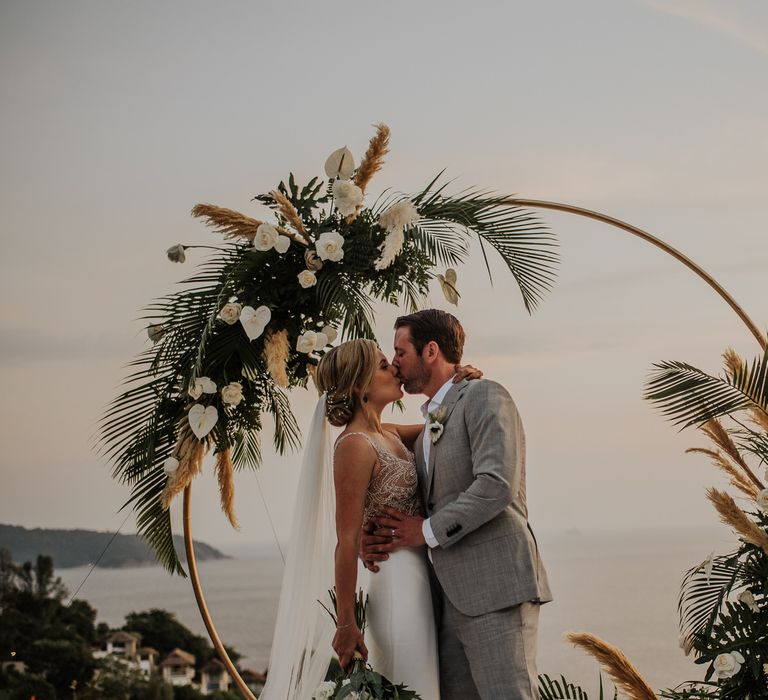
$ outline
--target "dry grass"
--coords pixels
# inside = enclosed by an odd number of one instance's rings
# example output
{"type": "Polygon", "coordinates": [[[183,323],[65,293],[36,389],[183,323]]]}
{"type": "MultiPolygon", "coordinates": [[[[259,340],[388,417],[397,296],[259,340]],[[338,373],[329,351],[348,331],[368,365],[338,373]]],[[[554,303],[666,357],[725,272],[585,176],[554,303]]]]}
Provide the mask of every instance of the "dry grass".
{"type": "Polygon", "coordinates": [[[188,419],[185,415],[178,425],[178,439],[172,455],[179,460],[179,465],[175,473],[169,476],[164,490],[161,495],[162,506],[166,511],[170,506],[175,496],[182,492],[202,470],[203,459],[208,451],[210,442],[206,439],[200,442],[194,434],[189,425],[188,419]]]}
{"type": "Polygon", "coordinates": [[[768,555],[768,534],[749,518],[738,506],[730,495],[711,487],[706,493],[708,499],[712,502],[719,514],[721,521],[731,527],[746,541],[762,549],[768,555]]]}
{"type": "Polygon", "coordinates": [[[569,633],[565,636],[569,641],[595,658],[612,679],[617,688],[624,692],[632,700],[657,700],[656,694],[631,663],[620,649],[589,633],[569,633]]]}
{"type": "Polygon", "coordinates": [[[226,449],[217,453],[215,471],[217,478],[219,488],[221,507],[226,516],[233,528],[238,529],[240,528],[234,509],[234,472],[230,450],[226,449]]]}
{"type": "Polygon", "coordinates": [[[287,330],[283,329],[272,333],[266,338],[263,352],[269,373],[272,378],[278,386],[285,387],[289,387],[289,379],[286,372],[290,349],[287,330]]]}
{"type": "MultiPolygon", "coordinates": [[[[264,222],[247,216],[239,212],[229,209],[210,204],[197,204],[191,211],[193,217],[205,219],[207,225],[223,235],[225,239],[238,239],[253,242],[258,228],[264,222]]],[[[276,227],[280,234],[288,237],[297,242],[306,245],[306,241],[292,232],[282,227],[276,227]]]]}
{"type": "Polygon", "coordinates": [[[750,480],[745,477],[729,460],[727,456],[723,452],[702,448],[689,448],[685,453],[699,453],[709,456],[712,460],[714,465],[727,474],[730,478],[730,484],[736,488],[749,498],[753,500],[755,499],[760,489],[750,480]]]}
{"type": "Polygon", "coordinates": [[[747,479],[760,489],[763,487],[762,483],[747,464],[739,452],[729,433],[718,419],[714,418],[703,424],[700,428],[720,450],[728,456],[744,473],[747,479]]]}
{"type": "Polygon", "coordinates": [[[390,129],[387,125],[380,123],[376,125],[376,133],[370,140],[368,148],[358,169],[354,177],[355,184],[364,192],[375,173],[379,171],[382,167],[384,162],[384,158],[389,152],[390,129]]]}
{"type": "Polygon", "coordinates": [[[302,221],[295,207],[289,199],[283,193],[278,190],[273,190],[269,193],[278,205],[279,211],[300,236],[309,244],[310,240],[302,221]]]}

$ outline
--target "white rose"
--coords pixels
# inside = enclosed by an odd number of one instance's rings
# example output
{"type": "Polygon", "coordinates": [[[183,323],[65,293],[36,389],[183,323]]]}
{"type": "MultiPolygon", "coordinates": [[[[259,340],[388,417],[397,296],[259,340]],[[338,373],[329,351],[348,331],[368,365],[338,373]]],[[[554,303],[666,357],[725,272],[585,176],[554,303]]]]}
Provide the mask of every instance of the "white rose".
{"type": "Polygon", "coordinates": [[[239,303],[229,302],[223,306],[219,313],[219,317],[228,324],[231,325],[235,324],[239,320],[242,307],[239,303]]]}
{"type": "Polygon", "coordinates": [[[327,325],[323,327],[321,332],[327,337],[329,344],[333,343],[336,339],[338,335],[337,330],[333,326],[327,325]]]}
{"type": "Polygon", "coordinates": [[[283,254],[289,249],[291,240],[288,236],[279,235],[274,247],[278,253],[283,254]]]}
{"type": "Polygon", "coordinates": [[[209,394],[214,394],[217,390],[216,384],[209,377],[198,377],[188,392],[191,397],[196,400],[204,393],[209,394]]]}
{"type": "Polygon", "coordinates": [[[250,340],[253,340],[262,335],[266,326],[271,319],[271,310],[266,306],[262,305],[255,309],[249,306],[242,307],[239,320],[250,340]]]}
{"type": "Polygon", "coordinates": [[[379,226],[389,233],[397,230],[402,231],[414,225],[421,217],[414,204],[409,200],[404,200],[393,205],[383,212],[379,218],[379,226]]]}
{"type": "Polygon", "coordinates": [[[297,351],[303,353],[311,353],[317,347],[318,339],[318,334],[313,331],[307,331],[298,337],[296,348],[297,351]]]}
{"type": "Polygon", "coordinates": [[[335,683],[331,681],[322,681],[315,690],[312,696],[313,700],[330,700],[333,696],[335,688],[335,683]]]}
{"type": "Polygon", "coordinates": [[[323,260],[329,260],[335,262],[340,261],[344,255],[343,244],[344,246],[344,238],[338,233],[334,231],[328,231],[321,234],[316,241],[317,256],[323,260]]]}
{"type": "Polygon", "coordinates": [[[334,204],[342,216],[347,216],[355,213],[363,201],[364,195],[361,189],[350,180],[336,180],[333,185],[334,204]]]}
{"type": "Polygon", "coordinates": [[[315,250],[309,249],[304,254],[305,262],[309,270],[316,271],[322,269],[323,265],[322,261],[315,250]]]}
{"type": "Polygon", "coordinates": [[[179,466],[179,460],[171,456],[167,458],[164,462],[163,467],[164,473],[169,476],[173,475],[177,470],[179,466]]]}
{"type": "Polygon", "coordinates": [[[759,612],[759,608],[752,593],[748,590],[745,590],[738,594],[737,599],[740,602],[744,604],[751,610],[754,612],[759,612]]]}
{"type": "Polygon", "coordinates": [[[306,289],[315,285],[317,281],[315,273],[309,270],[304,270],[298,274],[298,280],[301,287],[306,289]]]}
{"type": "Polygon", "coordinates": [[[345,146],[334,151],[327,159],[325,163],[324,168],[327,177],[332,179],[337,177],[345,180],[350,178],[354,171],[355,167],[354,159],[350,150],[345,146]]]}
{"type": "Polygon", "coordinates": [[[186,258],[185,255],[185,247],[181,244],[177,244],[167,249],[167,256],[169,260],[173,262],[184,263],[186,258]]]}
{"type": "Polygon", "coordinates": [[[763,513],[768,514],[768,489],[764,489],[759,492],[756,498],[756,503],[759,510],[763,513]]]}
{"type": "Polygon", "coordinates": [[[434,445],[439,439],[444,431],[444,425],[437,421],[433,421],[428,426],[428,434],[431,441],[434,445]]]}
{"type": "Polygon", "coordinates": [[[763,672],[767,677],[768,675],[768,663],[767,663],[763,665],[763,672]]]}
{"type": "Polygon", "coordinates": [[[737,651],[719,654],[714,661],[714,669],[718,679],[725,679],[733,677],[741,671],[741,666],[745,661],[744,657],[737,651]]]}
{"type": "Polygon", "coordinates": [[[277,230],[273,225],[267,223],[263,223],[258,226],[254,239],[253,246],[257,251],[267,251],[273,248],[278,242],[279,234],[277,230]]]}
{"type": "Polygon", "coordinates": [[[242,385],[240,382],[230,382],[229,384],[222,388],[221,393],[222,402],[231,405],[236,406],[243,400],[242,385]]]}

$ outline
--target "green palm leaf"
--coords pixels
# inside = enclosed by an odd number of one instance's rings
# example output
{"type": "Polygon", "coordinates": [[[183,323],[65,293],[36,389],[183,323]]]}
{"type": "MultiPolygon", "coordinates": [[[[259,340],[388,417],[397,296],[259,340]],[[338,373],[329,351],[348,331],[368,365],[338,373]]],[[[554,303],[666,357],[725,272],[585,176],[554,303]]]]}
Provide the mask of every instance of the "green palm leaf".
{"type": "Polygon", "coordinates": [[[678,602],[678,611],[681,636],[687,646],[692,647],[695,639],[708,636],[721,610],[727,596],[736,584],[742,567],[737,553],[726,555],[713,558],[711,572],[708,573],[703,565],[698,565],[687,572],[681,584],[678,602]]]}
{"type": "MultiPolygon", "coordinates": [[[[539,674],[538,678],[539,682],[539,695],[542,700],[588,700],[588,694],[581,687],[570,682],[562,675],[559,680],[552,679],[548,674],[539,674]]],[[[604,691],[602,679],[602,674],[599,674],[599,700],[604,700],[604,691]]],[[[613,698],[615,700],[618,696],[618,692],[615,688],[613,698]]]]}
{"type": "Polygon", "coordinates": [[[761,359],[755,359],[751,366],[745,365],[737,372],[724,378],[712,376],[697,368],[683,362],[663,362],[654,365],[655,370],[647,384],[645,398],[657,404],[665,415],[673,420],[676,425],[683,424],[683,428],[695,425],[699,425],[710,419],[753,407],[768,414],[768,352],[761,359]]]}

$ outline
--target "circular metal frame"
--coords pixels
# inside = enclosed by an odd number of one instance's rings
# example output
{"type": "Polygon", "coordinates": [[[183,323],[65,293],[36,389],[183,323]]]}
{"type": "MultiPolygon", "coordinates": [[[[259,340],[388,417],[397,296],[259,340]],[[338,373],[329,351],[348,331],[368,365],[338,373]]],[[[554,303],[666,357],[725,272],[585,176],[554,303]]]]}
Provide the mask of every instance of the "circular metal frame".
{"type": "MultiPolygon", "coordinates": [[[[587,209],[567,204],[538,200],[511,198],[504,202],[510,205],[553,210],[577,215],[597,220],[630,233],[659,248],[682,263],[708,284],[727,303],[743,322],[760,345],[763,351],[766,347],[766,339],[745,311],[725,289],[710,275],[686,256],[660,239],[639,228],[618,219],[587,209]]],[[[191,528],[191,485],[184,490],[183,508],[184,537],[187,560],[192,586],[200,613],[212,642],[226,668],[246,700],[257,700],[240,675],[225,649],[216,630],[209,612],[201,586],[195,558],[191,528]]]]}

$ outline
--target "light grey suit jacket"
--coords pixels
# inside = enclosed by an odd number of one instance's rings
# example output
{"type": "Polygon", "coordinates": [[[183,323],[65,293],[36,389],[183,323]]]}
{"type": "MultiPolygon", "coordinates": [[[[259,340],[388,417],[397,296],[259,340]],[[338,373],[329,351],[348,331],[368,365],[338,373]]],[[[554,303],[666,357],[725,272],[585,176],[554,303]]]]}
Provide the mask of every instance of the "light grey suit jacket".
{"type": "Polygon", "coordinates": [[[522,423],[513,400],[503,386],[490,380],[463,380],[451,388],[442,403],[444,431],[436,443],[430,445],[430,463],[425,476],[422,437],[416,441],[416,455],[422,499],[438,546],[431,550],[434,571],[448,599],[463,614],[475,616],[534,600],[545,602],[552,600],[546,572],[539,556],[538,546],[527,519],[525,480],[525,440],[522,423]]]}

